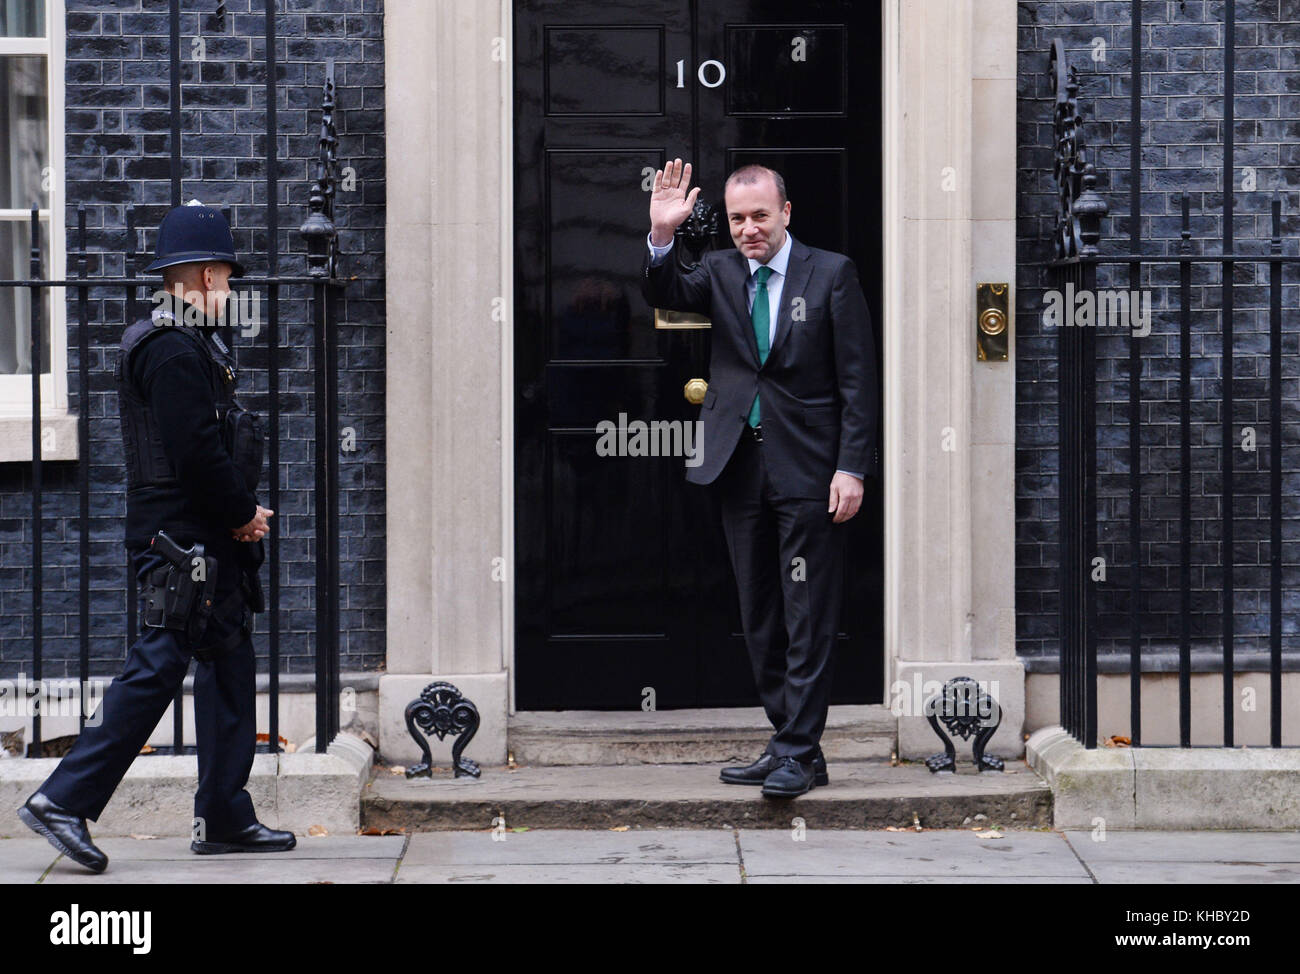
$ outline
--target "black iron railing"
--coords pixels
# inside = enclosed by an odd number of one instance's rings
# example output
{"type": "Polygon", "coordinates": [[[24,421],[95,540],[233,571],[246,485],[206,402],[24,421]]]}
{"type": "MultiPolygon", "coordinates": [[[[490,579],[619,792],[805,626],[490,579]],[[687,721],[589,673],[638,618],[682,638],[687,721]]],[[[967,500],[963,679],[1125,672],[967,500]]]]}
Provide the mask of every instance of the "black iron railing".
{"type": "MultiPolygon", "coordinates": [[[[1055,98],[1055,172],[1060,201],[1049,277],[1057,290],[1098,295],[1098,269],[1127,267],[1127,289],[1135,295],[1144,285],[1177,271],[1179,339],[1178,408],[1180,494],[1178,508],[1178,746],[1193,746],[1192,672],[1192,442],[1192,284],[1194,267],[1216,264],[1221,270],[1221,460],[1222,655],[1222,746],[1234,746],[1235,676],[1234,428],[1233,401],[1234,290],[1241,285],[1241,266],[1265,267],[1269,294],[1269,564],[1270,618],[1268,645],[1270,746],[1282,747],[1282,529],[1283,415],[1282,410],[1283,274],[1300,256],[1284,254],[1281,198],[1271,200],[1271,235],[1261,253],[1237,252],[1233,232],[1235,3],[1224,3],[1223,234],[1220,254],[1194,254],[1189,196],[1181,196],[1181,240],[1173,254],[1143,253],[1141,136],[1143,28],[1140,3],[1132,3],[1130,97],[1129,237],[1127,252],[1102,255],[1098,246],[1107,204],[1097,191],[1096,166],[1085,158],[1077,70],[1067,65],[1063,42],[1052,42],[1049,75],[1055,98]]],[[[1062,726],[1089,749],[1098,745],[1098,423],[1097,328],[1073,326],[1068,318],[1058,332],[1060,484],[1060,710],[1062,726]]],[[[1131,745],[1142,745],[1142,646],[1144,638],[1144,567],[1143,474],[1152,472],[1143,463],[1141,382],[1143,338],[1128,333],[1127,524],[1106,524],[1111,540],[1126,530],[1127,567],[1127,628],[1131,745]]],[[[1205,721],[1196,721],[1197,744],[1219,744],[1205,721]]]]}
{"type": "MultiPolygon", "coordinates": [[[[231,301],[244,289],[264,289],[267,295],[266,340],[268,508],[279,511],[281,288],[298,285],[311,286],[310,317],[314,329],[313,368],[315,376],[315,570],[316,751],[323,752],[339,731],[339,576],[338,451],[329,447],[338,442],[336,294],[344,282],[337,276],[337,234],[332,220],[337,171],[333,61],[326,64],[316,175],[309,191],[308,217],[299,231],[306,241],[308,273],[299,276],[280,274],[278,193],[275,0],[265,0],[266,234],[267,276],[238,278],[231,301]]],[[[87,276],[88,258],[112,256],[108,250],[88,254],[85,204],[78,204],[74,259],[76,275],[63,280],[46,277],[41,262],[39,212],[34,204],[31,215],[31,256],[28,279],[0,281],[0,288],[29,289],[32,375],[31,545],[32,681],[39,688],[43,678],[42,428],[41,424],[42,292],[51,288],[75,288],[79,355],[76,381],[79,392],[78,438],[79,544],[79,681],[86,688],[90,679],[90,462],[91,341],[89,306],[91,289],[124,289],[124,326],[140,318],[139,288],[161,289],[161,278],[137,276],[139,251],[135,207],[126,208],[125,276],[87,276]]],[[[279,518],[271,518],[267,546],[268,595],[269,741],[264,750],[279,751],[280,594],[279,518]]],[[[172,206],[182,203],[180,48],[180,1],[170,0],[170,169],[172,206]]],[[[137,632],[137,592],[128,557],[125,630],[129,646],[137,632]]],[[[173,711],[173,753],[184,752],[183,690],[178,692],[173,711]]],[[[33,738],[28,755],[42,755],[40,709],[33,716],[33,738]]],[[[224,3],[212,22],[218,26],[224,19],[224,3]]],[[[81,727],[88,715],[79,707],[81,727]]]]}

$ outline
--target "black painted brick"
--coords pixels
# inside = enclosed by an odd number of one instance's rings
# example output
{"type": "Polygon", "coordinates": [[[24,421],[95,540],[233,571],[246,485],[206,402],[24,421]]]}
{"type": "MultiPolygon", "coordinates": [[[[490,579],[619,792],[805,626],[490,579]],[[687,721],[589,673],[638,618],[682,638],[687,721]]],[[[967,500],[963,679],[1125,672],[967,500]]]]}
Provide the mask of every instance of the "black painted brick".
{"type": "MultiPolygon", "coordinates": [[[[76,205],[86,204],[90,275],[124,273],[125,206],[137,206],[137,247],[153,248],[157,223],[170,205],[167,0],[68,0],[66,5],[65,134],[68,247],[75,249],[76,205]]],[[[357,428],[358,452],[340,455],[342,669],[379,669],[385,655],[384,503],[383,108],[367,98],[365,111],[337,110],[340,165],[356,167],[360,192],[339,194],[334,218],[345,240],[363,239],[366,252],[346,255],[342,273],[357,276],[339,300],[340,424],[357,428]]],[[[265,81],[262,3],[228,1],[226,33],[218,36],[208,27],[213,3],[184,0],[182,19],[182,102],[183,198],[233,206],[236,243],[254,275],[265,274],[265,81]],[[206,62],[192,62],[190,42],[202,25],[206,62]]],[[[305,245],[297,230],[304,218],[317,145],[324,57],[335,56],[341,106],[362,99],[361,86],[383,85],[383,8],[373,0],[289,0],[277,18],[278,52],[280,270],[288,275],[305,272],[305,245]]],[[[125,488],[112,368],[126,310],[121,290],[97,288],[89,292],[91,380],[88,403],[78,393],[76,292],[67,295],[70,407],[90,417],[91,650],[94,673],[115,674],[125,653],[127,573],[122,538],[125,488]]],[[[281,652],[283,672],[307,672],[314,666],[314,378],[308,289],[285,286],[280,301],[280,466],[281,652]]],[[[46,677],[76,675],[78,651],[78,464],[45,463],[43,499],[43,657],[46,677]]],[[[30,468],[25,464],[0,464],[0,675],[29,669],[32,647],[30,468]]],[[[245,403],[265,414],[267,402],[265,334],[253,345],[242,339],[239,348],[245,403]]],[[[256,640],[260,655],[266,652],[267,616],[260,618],[256,640]]]]}
{"type": "MultiPolygon", "coordinates": [[[[1102,233],[1102,253],[1127,253],[1129,225],[1130,2],[1036,0],[1019,4],[1018,102],[1016,562],[1017,650],[1024,656],[1055,654],[1058,641],[1056,340],[1039,318],[1047,272],[1029,263],[1049,258],[1057,202],[1052,174],[1052,104],[1046,74],[1050,41],[1060,36],[1080,74],[1084,130],[1110,212],[1102,233]],[[1091,60],[1093,38],[1106,41],[1106,61],[1091,60]]],[[[1143,253],[1174,254],[1181,230],[1180,193],[1190,192],[1192,237],[1196,253],[1220,253],[1222,226],[1223,4],[1192,0],[1186,4],[1144,2],[1142,198],[1143,253]]],[[[1272,435],[1283,440],[1284,539],[1300,537],[1299,412],[1300,345],[1294,332],[1298,290],[1291,270],[1284,290],[1283,429],[1269,429],[1267,268],[1239,263],[1235,276],[1234,438],[1249,424],[1257,431],[1257,451],[1235,451],[1236,647],[1267,648],[1269,614],[1269,452],[1272,435]]],[[[1293,148],[1300,131],[1300,57],[1300,0],[1244,0],[1236,6],[1235,249],[1241,253],[1267,254],[1272,194],[1282,194],[1285,253],[1295,254],[1300,223],[1300,154],[1293,148]],[[1257,190],[1242,191],[1243,166],[1256,166],[1257,190]]],[[[1142,453],[1142,637],[1148,643],[1177,643],[1181,612],[1178,584],[1180,471],[1178,411],[1179,317],[1176,269],[1145,267],[1142,282],[1153,294],[1153,332],[1142,340],[1140,438],[1142,453]]],[[[1219,266],[1194,268],[1192,306],[1192,632],[1198,644],[1220,646],[1222,632],[1221,351],[1219,266]]],[[[1128,338],[1101,331],[1097,340],[1099,554],[1108,561],[1107,581],[1097,590],[1101,649],[1127,646],[1129,601],[1128,446],[1128,338]]],[[[1296,642],[1300,552],[1283,545],[1284,647],[1296,642]]],[[[1127,287],[1127,267],[1111,267],[1099,274],[1099,286],[1127,287]]]]}

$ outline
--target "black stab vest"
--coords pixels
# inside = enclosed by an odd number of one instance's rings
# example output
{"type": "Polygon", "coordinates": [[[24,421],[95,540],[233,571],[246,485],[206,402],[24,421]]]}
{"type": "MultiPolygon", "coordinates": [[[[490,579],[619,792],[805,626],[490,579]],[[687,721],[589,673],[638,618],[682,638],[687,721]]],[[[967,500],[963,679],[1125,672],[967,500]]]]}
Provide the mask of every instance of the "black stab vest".
{"type": "Polygon", "coordinates": [[[115,371],[127,478],[126,545],[147,544],[150,537],[161,528],[175,537],[203,540],[219,528],[201,517],[190,504],[165,450],[150,404],[132,379],[133,354],[145,343],[166,331],[178,331],[196,346],[210,366],[208,374],[219,427],[226,412],[234,403],[234,392],[237,374],[232,359],[219,351],[191,325],[175,324],[165,319],[156,321],[152,317],[138,321],[124,330],[115,371]]]}

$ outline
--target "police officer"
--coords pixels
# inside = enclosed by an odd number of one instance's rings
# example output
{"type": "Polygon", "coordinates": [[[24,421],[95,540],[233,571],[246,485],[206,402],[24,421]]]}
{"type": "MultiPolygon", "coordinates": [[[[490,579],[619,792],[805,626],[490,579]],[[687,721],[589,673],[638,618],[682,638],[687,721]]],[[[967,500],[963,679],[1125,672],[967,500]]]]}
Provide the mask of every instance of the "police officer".
{"type": "Polygon", "coordinates": [[[265,610],[257,574],[271,511],[257,504],[255,493],[261,466],[262,432],[259,418],[243,410],[233,397],[237,374],[225,318],[229,278],[243,276],[228,224],[219,211],[194,202],[171,210],[160,225],[156,258],[146,270],[162,272],[165,291],[148,317],[124,331],[116,374],[128,482],[126,540],[141,591],[142,628],[119,677],[107,688],[97,720],[88,721],[74,747],[17,814],[65,855],[97,873],[106,869],[107,856],[92,843],[85,819],[96,820],[180,687],[192,656],[196,659],[194,697],[198,766],[193,852],[201,854],[284,851],[296,845],[293,832],[272,830],[258,822],[246,785],[255,753],[255,660],[251,637],[253,613],[265,610]]]}

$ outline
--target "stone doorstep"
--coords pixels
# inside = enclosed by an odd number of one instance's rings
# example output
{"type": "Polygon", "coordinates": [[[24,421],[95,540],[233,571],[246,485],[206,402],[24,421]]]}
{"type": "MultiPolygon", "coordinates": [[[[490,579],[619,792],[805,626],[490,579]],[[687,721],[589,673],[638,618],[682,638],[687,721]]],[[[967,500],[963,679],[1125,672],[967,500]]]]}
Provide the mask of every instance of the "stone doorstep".
{"type": "Polygon", "coordinates": [[[1094,829],[1101,825],[1108,829],[1300,829],[1300,748],[1151,747],[1086,749],[1059,725],[1040,729],[1029,737],[1026,748],[1027,760],[1052,789],[1056,829],[1094,829]]]}
{"type": "MultiPolygon", "coordinates": [[[[358,797],[372,770],[373,750],[355,736],[341,732],[323,755],[314,753],[311,742],[293,754],[256,754],[247,787],[260,821],[270,826],[305,834],[315,825],[333,833],[354,834],[359,824],[358,797]]],[[[98,822],[88,823],[93,836],[153,835],[158,836],[189,836],[192,830],[194,793],[197,786],[197,756],[143,755],[134,761],[98,822]]],[[[27,836],[32,834],[15,813],[58,764],[58,758],[0,760],[0,836],[27,836]]]]}
{"type": "Polygon", "coordinates": [[[811,829],[912,827],[916,815],[924,828],[957,828],[998,824],[1008,828],[1051,828],[1053,795],[1045,783],[1023,761],[1008,762],[1009,771],[976,773],[967,759],[960,761],[958,774],[934,775],[920,762],[892,766],[886,761],[839,761],[829,760],[830,784],[791,801],[762,799],[759,787],[727,785],[718,780],[719,764],[483,768],[481,778],[453,778],[449,767],[435,768],[434,778],[409,779],[379,764],[362,795],[362,825],[368,829],[398,829],[413,832],[445,830],[491,830],[497,817],[504,817],[507,828],[711,828],[724,826],[789,829],[797,816],[811,829]]]}
{"type": "MultiPolygon", "coordinates": [[[[533,766],[748,763],[760,754],[771,736],[771,727],[760,707],[652,711],[521,711],[508,718],[508,743],[517,764],[533,766]]],[[[897,744],[897,719],[884,705],[837,705],[830,708],[822,745],[830,760],[889,759],[897,744]]]]}

